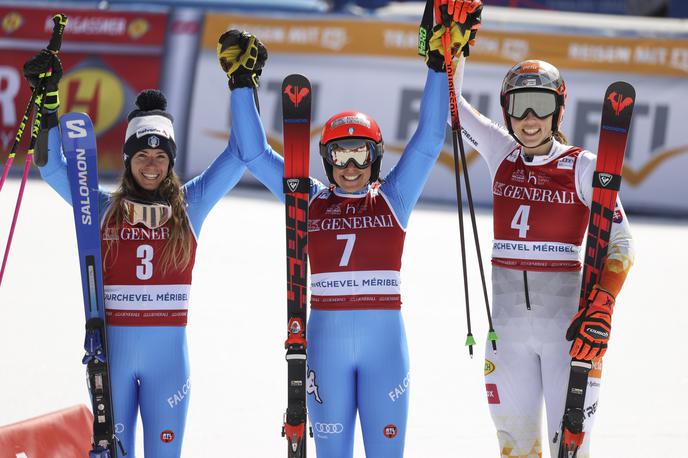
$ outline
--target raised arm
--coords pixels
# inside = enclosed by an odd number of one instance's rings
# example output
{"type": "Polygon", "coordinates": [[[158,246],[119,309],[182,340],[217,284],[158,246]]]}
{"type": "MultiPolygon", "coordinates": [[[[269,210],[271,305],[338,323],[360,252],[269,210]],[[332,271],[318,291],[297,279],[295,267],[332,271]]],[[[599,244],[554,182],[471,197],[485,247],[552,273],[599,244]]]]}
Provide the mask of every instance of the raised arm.
{"type": "MultiPolygon", "coordinates": [[[[70,187],[68,177],[66,160],[63,154],[62,149],[59,126],[56,126],[49,129],[47,133],[48,141],[42,148],[46,148],[38,154],[43,156],[44,163],[37,161],[42,179],[52,188],[71,206],[72,202],[70,187]]],[[[109,200],[110,194],[99,188],[98,197],[101,213],[105,208],[109,200]]]]}
{"type": "Polygon", "coordinates": [[[217,50],[219,63],[227,75],[229,87],[231,91],[231,103],[232,135],[236,137],[238,148],[238,155],[255,177],[260,181],[279,199],[283,201],[282,181],[284,168],[283,158],[270,147],[253,97],[254,90],[257,88],[262,69],[268,57],[267,49],[258,39],[249,33],[236,30],[231,30],[224,33],[219,37],[217,50]]]}
{"type": "Polygon", "coordinates": [[[462,133],[467,149],[474,148],[486,161],[492,177],[493,177],[500,162],[518,146],[509,133],[507,129],[483,115],[470,105],[461,94],[465,65],[465,61],[462,57],[459,61],[455,75],[455,87],[458,98],[458,109],[462,133]]]}
{"type": "Polygon", "coordinates": [[[433,32],[425,50],[426,62],[429,68],[422,100],[419,123],[416,131],[410,140],[397,166],[390,172],[383,187],[394,207],[401,224],[405,226],[409,216],[419,197],[443,145],[446,131],[446,122],[449,112],[449,94],[446,65],[453,65],[457,55],[462,62],[469,53],[469,45],[473,43],[477,29],[480,25],[481,3],[477,2],[463,2],[461,6],[462,14],[457,13],[452,16],[446,16],[447,11],[440,9],[441,15],[435,18],[440,24],[433,28],[433,32]],[[442,24],[449,24],[448,29],[442,24]]]}
{"type": "Polygon", "coordinates": [[[210,211],[222,197],[226,195],[238,182],[246,168],[243,162],[239,159],[236,139],[231,135],[228,144],[224,151],[202,173],[185,184],[184,191],[188,206],[187,212],[194,231],[199,234],[204,221],[210,211]]]}
{"type": "Polygon", "coordinates": [[[268,143],[264,129],[253,98],[253,90],[249,88],[237,88],[232,91],[231,102],[232,135],[236,136],[239,147],[239,156],[254,176],[262,183],[282,202],[284,198],[282,181],[284,173],[284,160],[268,143]]]}
{"type": "MultiPolygon", "coordinates": [[[[49,74],[45,81],[46,93],[42,114],[42,118],[34,160],[39,169],[41,176],[70,206],[72,202],[67,170],[67,164],[62,149],[57,111],[60,105],[59,94],[57,88],[63,72],[60,60],[53,54],[41,52],[27,61],[24,65],[24,75],[30,84],[36,81],[38,76],[43,73],[49,74]]],[[[109,193],[99,190],[99,203],[102,210],[109,199],[109,193]]]]}
{"type": "Polygon", "coordinates": [[[382,187],[394,207],[401,224],[406,227],[409,216],[419,197],[444,143],[449,102],[446,75],[429,69],[427,75],[426,83],[421,103],[419,124],[417,128],[405,149],[400,160],[387,176],[382,187]]]}
{"type": "Polygon", "coordinates": [[[65,201],[71,205],[71,195],[68,178],[66,160],[62,152],[62,148],[59,127],[55,126],[47,132],[48,139],[46,151],[37,150],[37,154],[41,155],[46,159],[42,166],[38,161],[40,174],[43,180],[51,186],[65,201]]]}

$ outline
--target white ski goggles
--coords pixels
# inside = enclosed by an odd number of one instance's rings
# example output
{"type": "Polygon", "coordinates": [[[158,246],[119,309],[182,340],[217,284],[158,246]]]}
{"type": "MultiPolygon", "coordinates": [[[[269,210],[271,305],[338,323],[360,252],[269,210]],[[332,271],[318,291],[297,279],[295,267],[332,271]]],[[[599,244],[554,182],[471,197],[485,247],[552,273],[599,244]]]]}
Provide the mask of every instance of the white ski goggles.
{"type": "Polygon", "coordinates": [[[525,118],[530,111],[537,117],[542,119],[554,114],[556,110],[557,106],[556,94],[548,91],[517,91],[506,94],[506,113],[512,117],[520,120],[525,118]]]}
{"type": "Polygon", "coordinates": [[[357,138],[350,138],[346,139],[340,139],[329,142],[322,153],[326,161],[335,167],[344,169],[352,162],[357,168],[362,169],[367,168],[377,157],[377,149],[375,144],[372,140],[357,138]]]}
{"type": "Polygon", "coordinates": [[[160,204],[151,204],[138,202],[125,199],[122,202],[124,217],[127,223],[133,226],[139,224],[143,224],[150,229],[154,229],[163,226],[170,219],[172,211],[170,205],[160,204]]]}

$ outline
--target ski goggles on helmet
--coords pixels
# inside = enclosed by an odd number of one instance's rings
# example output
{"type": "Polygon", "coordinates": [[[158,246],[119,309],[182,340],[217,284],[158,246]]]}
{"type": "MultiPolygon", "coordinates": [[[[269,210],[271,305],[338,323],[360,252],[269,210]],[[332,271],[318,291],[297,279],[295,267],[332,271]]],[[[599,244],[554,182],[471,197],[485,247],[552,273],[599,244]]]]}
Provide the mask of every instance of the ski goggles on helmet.
{"type": "Polygon", "coordinates": [[[506,94],[506,113],[510,116],[519,120],[524,119],[527,115],[531,110],[535,116],[542,119],[554,114],[557,108],[556,93],[548,91],[517,91],[506,94]]]}
{"type": "Polygon", "coordinates": [[[331,140],[321,152],[325,160],[334,167],[345,169],[351,162],[358,168],[363,169],[368,167],[377,157],[377,151],[375,143],[371,140],[359,138],[348,138],[344,139],[331,140]]]}

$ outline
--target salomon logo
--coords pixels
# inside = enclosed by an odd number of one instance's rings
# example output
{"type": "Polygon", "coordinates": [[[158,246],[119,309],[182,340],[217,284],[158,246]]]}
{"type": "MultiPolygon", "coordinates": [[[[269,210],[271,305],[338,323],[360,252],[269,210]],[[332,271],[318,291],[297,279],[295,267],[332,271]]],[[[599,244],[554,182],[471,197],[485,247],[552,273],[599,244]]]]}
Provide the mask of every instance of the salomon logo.
{"type": "Polygon", "coordinates": [[[80,119],[75,120],[70,120],[66,121],[65,126],[69,129],[68,136],[70,138],[81,138],[86,137],[87,133],[84,120],[80,119]]]}
{"type": "Polygon", "coordinates": [[[92,221],[90,207],[90,191],[88,185],[88,168],[85,156],[85,149],[77,149],[76,162],[78,173],[78,183],[79,187],[81,220],[83,225],[91,225],[92,221]]]}

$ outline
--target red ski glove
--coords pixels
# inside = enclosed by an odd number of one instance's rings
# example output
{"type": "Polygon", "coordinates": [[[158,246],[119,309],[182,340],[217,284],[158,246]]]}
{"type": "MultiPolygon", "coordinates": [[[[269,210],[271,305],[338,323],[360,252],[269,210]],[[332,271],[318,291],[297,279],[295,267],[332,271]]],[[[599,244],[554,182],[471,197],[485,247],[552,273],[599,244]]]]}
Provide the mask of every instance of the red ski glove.
{"type": "MultiPolygon", "coordinates": [[[[461,25],[465,25],[469,15],[474,13],[478,10],[482,8],[482,4],[481,0],[439,0],[436,4],[441,12],[446,5],[446,13],[451,17],[451,21],[455,22],[461,25]]],[[[438,17],[438,22],[444,22],[443,18],[438,17]]],[[[473,25],[470,20],[468,26],[473,25]]]]}
{"type": "Polygon", "coordinates": [[[604,356],[607,348],[611,330],[611,321],[615,299],[609,292],[595,285],[590,293],[586,306],[575,315],[566,333],[566,339],[573,342],[570,352],[571,358],[582,360],[591,360],[604,356]]]}
{"type": "Polygon", "coordinates": [[[482,1],[478,0],[437,0],[435,4],[435,17],[437,24],[432,30],[432,34],[426,45],[426,64],[432,69],[438,72],[445,72],[444,51],[445,46],[451,47],[452,58],[462,52],[467,58],[469,54],[469,45],[474,45],[477,31],[481,24],[482,1]],[[445,44],[443,38],[448,27],[450,31],[451,44],[445,44]]]}

